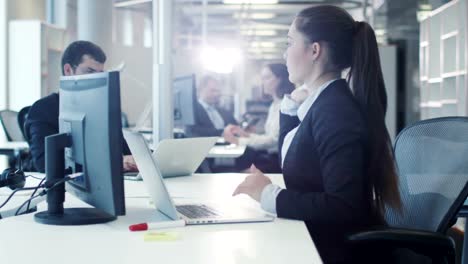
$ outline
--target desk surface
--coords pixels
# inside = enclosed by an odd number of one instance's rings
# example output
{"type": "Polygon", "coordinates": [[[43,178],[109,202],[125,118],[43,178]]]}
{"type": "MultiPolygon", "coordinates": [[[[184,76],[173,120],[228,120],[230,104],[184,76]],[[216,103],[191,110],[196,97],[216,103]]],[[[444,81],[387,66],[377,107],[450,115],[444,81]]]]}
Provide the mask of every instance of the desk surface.
{"type": "MultiPolygon", "coordinates": [[[[0,220],[0,254],[2,263],[151,263],[266,263],[321,263],[320,258],[303,222],[276,218],[274,222],[189,226],[164,230],[160,232],[174,232],[179,235],[179,239],[172,241],[143,242],[145,232],[128,232],[128,225],[136,223],[155,220],[159,217],[156,211],[151,207],[146,190],[142,182],[126,181],[125,186],[127,215],[120,217],[115,221],[105,224],[85,226],[51,226],[34,223],[33,214],[7,218],[0,220]]],[[[200,174],[190,177],[185,177],[166,179],[168,189],[175,201],[219,201],[259,207],[257,203],[243,195],[232,198],[231,194],[234,189],[244,178],[246,174],[200,174]]],[[[67,195],[66,207],[87,206],[71,195],[67,195]]],[[[272,181],[283,186],[282,175],[272,175],[272,181]]],[[[41,203],[39,210],[45,209],[45,204],[41,203]]],[[[15,199],[25,199],[19,196],[15,199]]]]}
{"type": "Polygon", "coordinates": [[[28,143],[24,141],[16,141],[14,142],[4,142],[0,143],[0,154],[5,155],[13,155],[18,152],[28,149],[29,147],[28,143]]]}
{"type": "Polygon", "coordinates": [[[9,149],[25,149],[30,147],[26,141],[12,141],[10,142],[4,142],[0,143],[0,149],[4,149],[2,148],[9,149]]]}

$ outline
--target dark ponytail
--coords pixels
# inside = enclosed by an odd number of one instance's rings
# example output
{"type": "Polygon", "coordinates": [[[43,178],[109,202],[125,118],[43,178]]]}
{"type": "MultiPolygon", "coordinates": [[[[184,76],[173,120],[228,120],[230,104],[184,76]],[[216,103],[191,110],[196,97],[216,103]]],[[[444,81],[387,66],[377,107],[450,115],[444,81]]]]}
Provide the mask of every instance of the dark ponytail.
{"type": "Polygon", "coordinates": [[[296,29],[303,34],[309,42],[322,42],[328,45],[330,57],[330,70],[341,71],[350,68],[348,81],[358,102],[367,120],[369,135],[369,158],[366,176],[373,191],[375,212],[382,218],[387,206],[401,212],[401,202],[398,187],[398,182],[391,142],[385,123],[385,117],[387,105],[386,92],[380,62],[377,43],[373,29],[365,22],[357,22],[343,9],[335,6],[323,5],[304,9],[297,16],[295,22],[296,29]]]}
{"type": "Polygon", "coordinates": [[[391,142],[385,123],[385,117],[387,106],[387,97],[383,77],[376,38],[373,30],[369,24],[365,22],[355,22],[351,66],[348,77],[348,82],[350,82],[356,98],[366,114],[367,119],[370,139],[370,157],[368,171],[369,179],[374,190],[375,202],[380,214],[384,214],[385,204],[400,211],[401,207],[401,202],[398,190],[398,183],[391,142]]]}

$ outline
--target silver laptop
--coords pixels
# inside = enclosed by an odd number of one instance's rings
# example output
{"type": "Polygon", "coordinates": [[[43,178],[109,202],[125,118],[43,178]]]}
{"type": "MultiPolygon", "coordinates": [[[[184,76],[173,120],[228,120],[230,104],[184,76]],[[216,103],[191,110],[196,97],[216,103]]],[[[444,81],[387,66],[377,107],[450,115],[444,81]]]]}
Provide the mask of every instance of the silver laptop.
{"type": "MultiPolygon", "coordinates": [[[[163,178],[182,176],[189,176],[193,174],[200,165],[211,149],[217,141],[219,137],[200,137],[196,138],[168,139],[161,140],[152,155],[152,156],[156,163],[163,178]]],[[[132,180],[142,180],[141,174],[138,172],[128,172],[124,174],[125,179],[132,180]]]]}
{"type": "Polygon", "coordinates": [[[217,206],[202,204],[187,204],[175,205],[167,190],[164,181],[155,161],[152,157],[151,152],[142,136],[137,132],[124,130],[123,133],[139,169],[144,182],[150,196],[159,211],[171,219],[176,220],[181,218],[185,220],[187,225],[200,224],[231,223],[252,222],[260,222],[273,221],[273,217],[261,211],[248,208],[236,207],[223,208],[223,206],[217,206]]]}
{"type": "Polygon", "coordinates": [[[202,162],[216,142],[219,137],[201,137],[197,138],[167,139],[162,140],[158,145],[156,149],[153,153],[153,159],[155,160],[158,167],[163,178],[178,176],[187,176],[192,175],[202,162]]]}

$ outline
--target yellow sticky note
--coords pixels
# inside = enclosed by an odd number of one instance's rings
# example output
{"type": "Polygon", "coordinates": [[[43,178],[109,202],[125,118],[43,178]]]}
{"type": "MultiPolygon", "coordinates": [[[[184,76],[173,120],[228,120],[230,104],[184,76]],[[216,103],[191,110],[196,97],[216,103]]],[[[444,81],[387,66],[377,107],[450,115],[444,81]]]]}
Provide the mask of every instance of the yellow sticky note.
{"type": "Polygon", "coordinates": [[[145,242],[160,241],[174,241],[179,239],[180,237],[179,233],[173,232],[146,232],[144,236],[144,240],[145,242]]]}

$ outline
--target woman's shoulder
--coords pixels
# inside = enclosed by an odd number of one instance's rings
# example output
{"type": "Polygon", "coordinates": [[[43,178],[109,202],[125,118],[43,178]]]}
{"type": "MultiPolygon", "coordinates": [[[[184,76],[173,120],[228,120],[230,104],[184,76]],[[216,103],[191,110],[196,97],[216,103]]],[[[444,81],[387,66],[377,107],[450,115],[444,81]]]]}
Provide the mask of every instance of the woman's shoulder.
{"type": "Polygon", "coordinates": [[[340,79],[330,84],[330,86],[321,93],[314,104],[315,108],[325,109],[329,108],[335,112],[346,112],[350,111],[355,112],[355,111],[360,112],[360,108],[358,103],[351,90],[348,84],[344,79],[340,79]]]}
{"type": "Polygon", "coordinates": [[[329,85],[331,86],[323,91],[312,107],[308,118],[312,125],[314,124],[318,124],[330,126],[360,126],[365,124],[363,113],[349,86],[345,80],[339,80],[329,85]]]}

